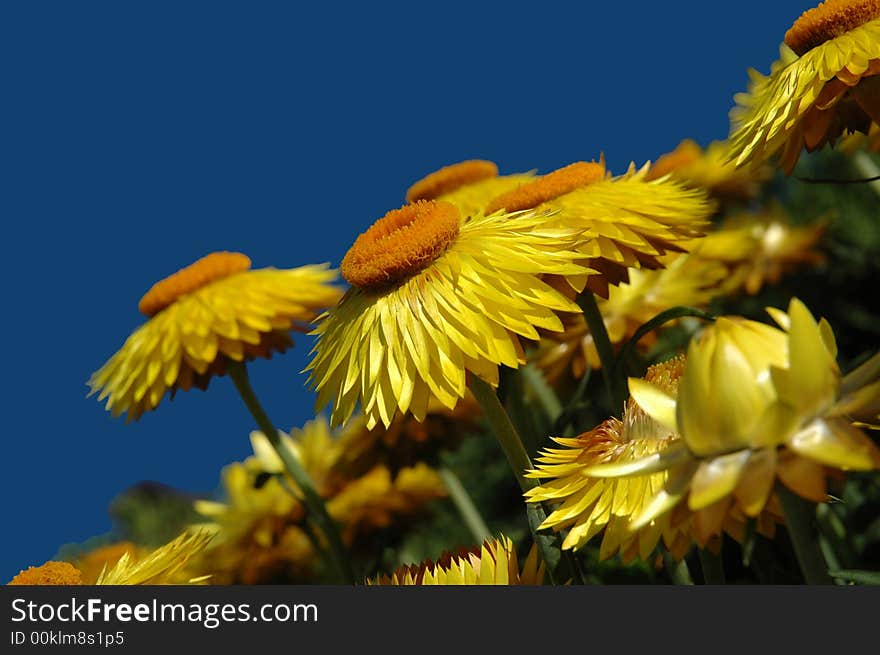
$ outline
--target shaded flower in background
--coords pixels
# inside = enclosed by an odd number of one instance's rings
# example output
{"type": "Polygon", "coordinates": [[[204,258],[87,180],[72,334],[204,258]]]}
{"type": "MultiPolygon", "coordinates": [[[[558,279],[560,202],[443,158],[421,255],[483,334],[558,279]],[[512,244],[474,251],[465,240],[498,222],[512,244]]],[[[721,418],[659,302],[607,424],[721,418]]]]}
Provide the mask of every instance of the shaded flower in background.
{"type": "Polygon", "coordinates": [[[338,442],[339,453],[334,462],[333,470],[335,474],[350,477],[362,474],[377,464],[384,464],[393,472],[403,467],[412,465],[420,461],[435,462],[441,452],[454,450],[468,434],[479,431],[478,421],[482,410],[469,392],[453,409],[448,409],[435,399],[430,400],[424,421],[418,421],[413,416],[398,414],[387,429],[382,426],[367,428],[364,418],[360,415],[354,416],[339,433],[338,442]]]}
{"type": "Polygon", "coordinates": [[[632,462],[599,465],[588,470],[587,475],[602,477],[635,476],[668,471],[666,484],[640,515],[634,517],[632,528],[637,530],[683,504],[694,514],[695,535],[700,543],[719,533],[731,511],[755,518],[769,505],[777,477],[784,486],[804,498],[819,503],[826,501],[826,479],[830,471],[866,471],[880,468],[880,451],[852,421],[870,420],[880,401],[880,367],[870,363],[841,379],[832,329],[824,320],[817,323],[801,301],[793,299],[787,313],[768,309],[782,329],[740,318],[721,318],[692,341],[677,395],[648,382],[630,378],[630,390],[637,403],[650,417],[683,437],[659,452],[632,462]]]}
{"type": "Polygon", "coordinates": [[[827,221],[821,220],[809,225],[795,226],[782,206],[774,203],[758,213],[745,212],[732,215],[723,222],[721,226],[696,243],[693,248],[693,255],[699,259],[723,264],[729,273],[718,293],[732,293],[741,288],[751,295],[757,294],[765,284],[777,284],[783,275],[800,266],[815,266],[825,262],[825,256],[817,247],[827,228],[827,221]]]}
{"type": "Polygon", "coordinates": [[[528,209],[553,212],[553,225],[576,230],[581,238],[577,250],[595,272],[587,274],[584,285],[602,298],[608,298],[609,286],[627,281],[629,268],[662,268],[661,258],[666,252],[683,252],[685,242],[700,236],[714,207],[703,190],[686,188],[678,182],[668,179],[650,181],[646,179],[649,169],[647,165],[637,171],[633,165],[625,175],[610,177],[601,162],[575,162],[498,196],[488,203],[485,211],[489,213],[503,209],[509,211],[528,209]]]}
{"type": "Polygon", "coordinates": [[[15,585],[125,585],[196,584],[210,581],[210,575],[192,575],[189,565],[194,557],[202,553],[214,536],[211,530],[195,529],[187,531],[168,543],[156,549],[126,549],[117,557],[115,553],[104,553],[108,560],[97,575],[93,578],[91,570],[85,573],[71,563],[51,561],[37,567],[32,567],[19,573],[9,584],[15,585]]]}
{"type": "MultiPolygon", "coordinates": [[[[666,268],[655,270],[632,270],[629,274],[629,282],[610,288],[608,298],[598,300],[598,306],[612,345],[620,345],[634,335],[639,327],[662,311],[678,306],[705,307],[712,298],[720,294],[727,272],[720,263],[686,254],[673,253],[658,259],[666,268]]],[[[591,333],[582,315],[564,316],[565,331],[560,334],[545,333],[534,356],[536,363],[545,373],[549,381],[554,382],[568,372],[575,379],[581,378],[587,370],[601,368],[601,362],[591,333]]],[[[651,331],[638,343],[642,349],[649,348],[656,340],[656,331],[651,331]]]]}
{"type": "Polygon", "coordinates": [[[286,270],[269,268],[250,271],[251,260],[241,253],[215,252],[154,285],[141,299],[139,309],[150,319],[132,333],[119,351],[91,376],[88,384],[116,417],[126,411],[128,420],[136,420],[146,411],[155,409],[167,391],[188,390],[194,386],[205,390],[212,376],[224,374],[228,359],[240,362],[285,351],[292,343],[289,331],[306,329],[304,324],[312,320],[320,310],[336,303],[343,292],[330,284],[337,274],[323,265],[306,266],[286,270]]]}
{"type": "MultiPolygon", "coordinates": [[[[284,475],[281,460],[262,433],[255,432],[250,435],[255,454],[243,462],[227,465],[222,474],[225,500],[221,502],[203,500],[195,502],[197,511],[210,520],[217,534],[201,565],[211,569],[217,582],[254,584],[271,581],[312,580],[318,558],[305,525],[306,511],[300,500],[295,482],[284,475]]],[[[436,471],[422,463],[401,469],[394,474],[385,466],[377,465],[358,477],[348,478],[335,472],[338,459],[344,452],[325,419],[320,417],[287,435],[281,434],[281,442],[300,462],[326,503],[329,515],[339,524],[344,541],[356,549],[359,540],[380,529],[415,518],[424,511],[426,504],[446,495],[445,487],[436,471]]]]}
{"type": "Polygon", "coordinates": [[[544,564],[540,562],[537,549],[533,546],[520,570],[513,542],[505,536],[485,541],[480,547],[453,553],[445,552],[436,562],[428,560],[419,564],[402,566],[390,575],[380,575],[374,580],[367,580],[367,584],[402,586],[461,585],[542,585],[544,575],[544,564]]]}
{"type": "Polygon", "coordinates": [[[455,205],[463,217],[468,217],[482,212],[486,206],[494,197],[512,190],[535,178],[534,173],[528,173],[499,176],[497,164],[484,160],[468,160],[444,167],[428,175],[412,185],[407,191],[406,200],[411,203],[421,200],[440,200],[449,202],[455,205]]]}
{"type": "Polygon", "coordinates": [[[410,412],[420,421],[425,418],[432,397],[451,410],[464,397],[468,372],[497,387],[499,364],[514,368],[526,363],[520,337],[538,340],[537,328],[561,332],[562,325],[556,312],[578,312],[578,306],[540,279],[542,273],[581,277],[587,269],[575,263],[573,230],[549,228],[546,214],[531,212],[508,214],[476,215],[465,221],[456,207],[445,201],[421,201],[388,213],[357,239],[342,261],[342,274],[353,286],[336,307],[322,317],[313,333],[317,335],[309,381],[318,392],[317,408],[332,402],[331,422],[335,425],[348,421],[359,401],[368,429],[380,422],[389,427],[397,412],[410,412]]]}
{"type": "Polygon", "coordinates": [[[722,201],[745,200],[752,198],[758,194],[761,184],[771,178],[772,172],[768,165],[751,168],[737,168],[735,164],[729,160],[727,142],[715,141],[704,149],[692,139],[685,139],[672,151],[659,157],[651,166],[645,179],[650,181],[667,175],[691,188],[702,188],[715,198],[722,201]]]}
{"type": "Polygon", "coordinates": [[[802,150],[814,151],[826,144],[834,144],[841,135],[854,131],[868,133],[871,125],[880,122],[880,4],[877,0],[827,0],[797,19],[786,34],[780,60],[774,63],[769,78],[750,70],[751,80],[747,92],[736,96],[737,105],[731,112],[730,155],[738,167],[747,163],[757,166],[777,153],[781,153],[781,165],[787,173],[791,172],[802,150]]]}

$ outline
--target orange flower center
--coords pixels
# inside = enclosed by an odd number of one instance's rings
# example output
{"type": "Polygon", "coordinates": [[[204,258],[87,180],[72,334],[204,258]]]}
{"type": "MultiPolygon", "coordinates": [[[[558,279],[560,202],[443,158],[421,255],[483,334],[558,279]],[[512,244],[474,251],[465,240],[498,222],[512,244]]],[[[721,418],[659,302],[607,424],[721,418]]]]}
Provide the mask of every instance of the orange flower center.
{"type": "Polygon", "coordinates": [[[13,585],[83,585],[80,571],[67,562],[50,561],[38,567],[31,567],[15,576],[8,584],[13,585]]]}
{"type": "Polygon", "coordinates": [[[430,174],[412,185],[408,190],[406,196],[407,202],[414,202],[418,200],[431,200],[469,184],[498,176],[498,168],[493,162],[482,160],[468,160],[442,168],[430,174]]]}
{"type": "Polygon", "coordinates": [[[427,267],[443,253],[459,233],[460,212],[453,204],[443,201],[419,201],[399,209],[390,211],[359,236],[341,262],[341,274],[350,284],[363,289],[373,289],[392,285],[411,276],[427,267]]]}
{"type": "Polygon", "coordinates": [[[785,42],[796,54],[801,55],[829,40],[840,36],[870,21],[880,18],[880,0],[827,0],[816,7],[805,12],[799,17],[785,35],[785,42]]]}
{"type": "Polygon", "coordinates": [[[208,255],[168,277],[154,284],[139,302],[139,311],[150,318],[183,296],[196,290],[212,282],[249,269],[252,261],[242,253],[228,252],[216,252],[208,255]]]}
{"type": "Polygon", "coordinates": [[[592,162],[576,162],[541,177],[502,194],[496,197],[489,202],[485,210],[485,214],[490,214],[502,209],[510,212],[535,208],[541,204],[547,202],[581,187],[603,179],[605,172],[604,164],[592,162]]]}

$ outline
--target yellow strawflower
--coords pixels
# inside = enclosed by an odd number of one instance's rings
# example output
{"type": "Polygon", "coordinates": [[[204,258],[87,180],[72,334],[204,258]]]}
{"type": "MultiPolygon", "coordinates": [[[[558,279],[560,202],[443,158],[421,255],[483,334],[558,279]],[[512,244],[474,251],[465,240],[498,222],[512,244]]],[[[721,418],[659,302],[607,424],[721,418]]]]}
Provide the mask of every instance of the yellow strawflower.
{"type": "Polygon", "coordinates": [[[212,530],[195,529],[186,531],[170,542],[154,550],[145,549],[137,551],[126,549],[119,556],[107,554],[108,560],[94,580],[91,575],[85,575],[74,565],[67,562],[51,561],[37,567],[31,567],[15,576],[8,584],[13,585],[138,585],[193,584],[202,583],[210,579],[210,575],[192,576],[189,570],[190,561],[205,549],[213,537],[212,530]]]}
{"type": "MultiPolygon", "coordinates": [[[[218,535],[198,565],[211,571],[218,582],[252,584],[275,580],[306,580],[313,577],[317,554],[309,538],[305,524],[307,514],[295,482],[285,475],[281,460],[262,432],[253,432],[250,437],[255,455],[225,467],[222,476],[225,499],[220,502],[202,500],[195,503],[196,510],[210,520],[218,535]]],[[[372,533],[393,523],[401,524],[423,511],[427,503],[447,495],[445,487],[436,471],[422,463],[393,472],[385,465],[375,465],[365,472],[349,477],[339,470],[339,460],[345,449],[322,416],[280,437],[283,447],[290,451],[313,481],[317,492],[323,497],[330,517],[338,524],[345,544],[353,547],[372,533]]]]}
{"type": "Polygon", "coordinates": [[[786,33],[780,60],[773,64],[769,78],[750,70],[751,79],[747,93],[736,95],[737,106],[732,111],[731,155],[738,167],[748,163],[757,166],[779,152],[784,171],[790,174],[803,148],[813,151],[828,143],[833,144],[842,134],[857,131],[867,134],[880,117],[880,0],[827,0],[803,14],[786,33]]]}
{"type": "Polygon", "coordinates": [[[537,548],[532,547],[521,570],[518,563],[516,552],[512,541],[506,537],[502,536],[496,539],[487,540],[478,548],[451,553],[444,553],[436,562],[429,560],[416,565],[404,565],[389,575],[382,575],[373,580],[367,580],[367,584],[376,585],[410,586],[439,585],[539,585],[543,582],[544,564],[539,562],[537,548]]]}
{"type": "Polygon", "coordinates": [[[283,270],[271,268],[250,270],[251,260],[241,253],[215,252],[157,283],[143,296],[138,307],[149,319],[129,336],[120,350],[92,375],[88,384],[115,417],[127,412],[127,420],[136,420],[146,411],[155,409],[166,392],[206,387],[213,376],[224,374],[228,360],[241,362],[283,351],[291,345],[290,331],[304,329],[320,310],[336,303],[342,292],[329,284],[336,278],[335,272],[322,265],[283,270]]]}
{"type": "Polygon", "coordinates": [[[690,343],[685,367],[676,395],[648,382],[630,378],[630,393],[649,416],[682,437],[656,454],[623,464],[604,464],[588,469],[586,475],[602,477],[645,475],[668,471],[665,486],[631,525],[637,530],[683,503],[694,514],[695,532],[700,542],[719,532],[731,511],[755,518],[768,506],[776,480],[795,493],[816,503],[826,500],[826,477],[830,471],[865,471],[880,468],[880,450],[853,422],[875,421],[880,398],[880,366],[873,360],[842,379],[837,363],[833,331],[826,321],[817,322],[800,300],[793,299],[787,312],[768,310],[781,328],[739,318],[720,318],[690,343]]]}
{"type": "Polygon", "coordinates": [[[556,311],[578,312],[577,305],[541,280],[541,274],[582,275],[588,270],[577,263],[572,230],[549,228],[546,215],[538,212],[479,214],[465,220],[456,207],[447,201],[420,201],[389,213],[358,238],[343,260],[342,274],[353,286],[336,307],[326,314],[313,332],[318,336],[310,366],[310,383],[318,392],[317,408],[332,402],[331,424],[347,422],[360,402],[368,429],[380,422],[389,427],[396,414],[410,412],[420,421],[425,419],[432,397],[451,410],[465,394],[468,374],[479,376],[494,387],[498,385],[498,365],[517,367],[526,362],[520,338],[538,339],[537,328],[559,331],[563,328],[556,311]]]}
{"type": "Polygon", "coordinates": [[[761,183],[769,179],[772,173],[769,167],[763,166],[752,168],[739,168],[728,158],[728,143],[719,141],[712,142],[704,149],[692,139],[683,139],[674,150],[659,157],[651,166],[645,180],[658,179],[667,175],[689,187],[705,189],[714,197],[720,200],[738,200],[752,198],[759,192],[761,183]]]}

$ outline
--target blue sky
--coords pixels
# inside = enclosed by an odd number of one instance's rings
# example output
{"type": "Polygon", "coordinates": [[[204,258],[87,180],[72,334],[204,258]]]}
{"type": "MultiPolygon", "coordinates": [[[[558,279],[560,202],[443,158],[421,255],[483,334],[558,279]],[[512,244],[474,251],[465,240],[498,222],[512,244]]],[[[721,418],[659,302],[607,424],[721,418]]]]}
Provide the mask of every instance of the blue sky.
{"type": "MultiPolygon", "coordinates": [[[[215,379],[208,393],[184,392],[132,425],[111,417],[87,392],[85,382],[140,322],[137,301],[150,284],[215,249],[248,253],[256,267],[339,261],[357,234],[389,209],[399,207],[409,184],[437,167],[467,158],[491,158],[506,172],[549,169],[604,153],[613,172],[671,150],[685,136],[704,143],[726,136],[733,93],[744,90],[750,65],[766,73],[786,29],[809,3],[747,0],[733,4],[686,2],[575,3],[445,2],[441,4],[155,2],[5,3],[0,11],[3,105],[0,207],[4,220],[3,299],[5,473],[0,479],[4,522],[0,576],[5,582],[23,567],[44,562],[65,542],[80,541],[110,528],[106,507],[113,497],[138,480],[153,480],[196,493],[214,490],[222,465],[247,455],[251,421],[227,378],[215,379]]],[[[299,337],[296,351],[250,366],[255,387],[279,428],[300,425],[312,416],[314,396],[303,387],[310,337],[299,337]]]]}

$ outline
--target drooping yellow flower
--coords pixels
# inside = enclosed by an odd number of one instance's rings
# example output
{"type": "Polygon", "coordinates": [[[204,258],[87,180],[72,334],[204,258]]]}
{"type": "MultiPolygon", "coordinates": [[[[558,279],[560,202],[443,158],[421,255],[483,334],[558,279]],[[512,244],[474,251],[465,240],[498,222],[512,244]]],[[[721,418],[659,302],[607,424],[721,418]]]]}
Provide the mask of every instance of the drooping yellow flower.
{"type": "Polygon", "coordinates": [[[534,173],[528,173],[499,176],[497,165],[492,162],[483,160],[466,160],[437,170],[412,185],[407,191],[406,200],[411,203],[421,200],[440,200],[452,203],[458,208],[462,216],[468,217],[481,212],[494,197],[512,190],[534,179],[534,173]]]}
{"type": "Polygon", "coordinates": [[[692,252],[697,259],[723,264],[729,272],[723,286],[723,293],[730,293],[741,288],[751,295],[757,294],[765,284],[775,284],[788,272],[799,266],[821,264],[826,258],[816,247],[824,234],[827,224],[823,220],[810,225],[798,226],[792,225],[784,208],[779,205],[771,205],[759,213],[740,213],[727,218],[719,229],[708,234],[694,245],[692,252]]]}
{"type": "Polygon", "coordinates": [[[598,162],[576,162],[522,185],[491,200],[486,207],[486,212],[532,209],[553,212],[553,224],[578,231],[581,240],[578,250],[595,272],[588,275],[584,283],[590,290],[604,298],[608,298],[609,286],[627,281],[629,268],[662,268],[661,256],[668,252],[683,252],[685,242],[699,236],[714,207],[703,190],[686,188],[672,179],[647,180],[648,164],[637,171],[633,165],[623,176],[609,177],[602,161],[598,162]]]}
{"type": "MultiPolygon", "coordinates": [[[[224,583],[254,584],[268,581],[313,579],[317,555],[304,524],[306,513],[295,482],[285,474],[280,458],[262,433],[256,431],[250,435],[255,454],[243,462],[230,464],[223,471],[224,502],[196,501],[196,510],[211,521],[218,535],[200,565],[214,574],[214,580],[224,583]]],[[[394,474],[386,466],[378,465],[355,477],[347,477],[338,471],[338,460],[343,452],[339,439],[331,430],[326,420],[320,417],[288,435],[280,434],[282,445],[294,455],[313,481],[317,491],[325,500],[329,515],[340,527],[343,539],[350,548],[372,533],[393,523],[402,524],[419,514],[429,502],[447,495],[438,473],[424,464],[401,468],[394,474]]]]}
{"type": "MultiPolygon", "coordinates": [[[[608,299],[599,299],[598,305],[611,343],[616,346],[631,338],[639,327],[662,311],[678,306],[705,307],[712,298],[721,293],[727,270],[720,263],[686,254],[673,253],[658,259],[666,268],[653,270],[632,270],[629,274],[629,282],[609,289],[608,299]]],[[[535,355],[536,364],[543,370],[549,381],[558,380],[568,371],[575,380],[581,378],[587,370],[601,368],[601,362],[590,331],[582,314],[564,317],[565,331],[560,334],[545,334],[535,355]]],[[[638,344],[643,348],[650,347],[656,340],[656,332],[650,332],[638,344]]]]}
{"type": "Polygon", "coordinates": [[[186,531],[170,542],[154,550],[145,550],[139,553],[126,549],[112,564],[107,563],[95,579],[86,576],[71,563],[51,561],[37,567],[32,567],[18,574],[9,585],[141,585],[196,584],[205,582],[211,575],[190,576],[187,568],[190,561],[204,550],[213,537],[212,530],[197,529],[186,531]]]}
{"type": "Polygon", "coordinates": [[[374,580],[367,580],[368,585],[418,586],[439,585],[539,585],[543,583],[544,565],[539,559],[536,547],[532,547],[520,570],[513,542],[505,536],[485,541],[481,547],[452,553],[445,552],[436,562],[429,560],[416,565],[404,565],[389,575],[382,575],[374,580]]]}
{"type": "Polygon", "coordinates": [[[334,304],[342,292],[329,284],[335,277],[335,272],[322,265],[283,270],[271,268],[250,270],[251,260],[240,253],[218,252],[209,255],[154,285],[141,299],[139,309],[150,319],[130,335],[120,350],[92,375],[88,384],[116,417],[126,411],[128,420],[136,420],[146,411],[155,409],[167,391],[187,390],[193,387],[206,388],[212,376],[224,374],[228,359],[241,362],[283,351],[291,345],[290,331],[304,329],[320,310],[334,304]]]}
{"type": "Polygon", "coordinates": [[[684,139],[673,151],[659,157],[651,166],[645,179],[649,181],[668,175],[691,188],[701,188],[707,190],[712,196],[721,200],[747,199],[756,196],[759,190],[761,183],[769,179],[772,173],[769,167],[762,166],[751,169],[737,167],[728,157],[728,146],[726,142],[714,141],[704,149],[692,139],[684,139]]]}
{"type": "Polygon", "coordinates": [[[601,477],[646,475],[668,470],[668,480],[646,509],[633,520],[632,529],[640,528],[683,503],[694,515],[695,535],[700,542],[719,532],[732,511],[754,518],[768,506],[776,479],[796,494],[815,502],[825,502],[827,471],[862,471],[880,468],[880,451],[852,421],[872,419],[880,401],[880,367],[872,362],[842,379],[836,363],[836,347],[832,330],[826,321],[817,322],[801,302],[793,299],[787,313],[768,309],[782,329],[739,318],[721,318],[691,342],[683,375],[676,396],[653,384],[630,378],[630,393],[650,417],[680,434],[682,438],[656,454],[632,462],[595,466],[586,474],[601,477]]]}
{"type": "Polygon", "coordinates": [[[871,125],[880,121],[880,0],[827,0],[818,6],[804,13],[786,33],[781,59],[773,65],[769,78],[750,70],[751,80],[748,93],[736,95],[737,106],[732,112],[731,156],[738,167],[745,164],[759,165],[777,153],[781,153],[781,165],[787,173],[791,172],[802,150],[814,151],[827,143],[833,144],[843,133],[855,131],[868,133],[871,125]]]}
{"type": "MultiPolygon", "coordinates": [[[[544,529],[569,530],[561,546],[565,549],[580,549],[593,537],[604,530],[599,557],[605,559],[619,552],[624,562],[629,562],[637,556],[647,560],[661,537],[670,553],[679,560],[684,556],[691,544],[689,516],[677,517],[666,515],[636,532],[628,531],[629,520],[643,511],[647,504],[662,488],[666,480],[665,471],[644,477],[607,479],[586,477],[582,471],[600,463],[632,461],[661,451],[677,436],[645,414],[631,398],[626,403],[622,421],[612,417],[594,429],[573,438],[553,438],[562,448],[548,448],[538,456],[536,468],[528,473],[528,477],[539,479],[541,484],[526,493],[528,502],[560,503],[540,526],[544,529]]],[[[674,395],[685,359],[679,357],[649,368],[645,379],[674,395]]]]}
{"type": "Polygon", "coordinates": [[[358,238],[343,260],[342,274],[353,286],[336,307],[324,315],[314,332],[318,337],[310,369],[310,383],[318,392],[318,409],[332,401],[332,424],[347,422],[359,401],[369,429],[380,421],[389,427],[396,413],[410,412],[420,421],[425,418],[432,397],[450,409],[465,395],[468,372],[497,387],[499,364],[516,368],[526,362],[519,338],[538,339],[537,328],[559,331],[563,328],[556,312],[578,312],[577,305],[540,279],[542,274],[581,276],[588,270],[574,262],[578,255],[572,230],[549,228],[546,215],[538,212],[478,214],[465,221],[454,205],[444,201],[420,201],[389,213],[358,238]]]}

